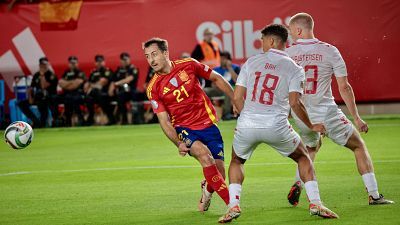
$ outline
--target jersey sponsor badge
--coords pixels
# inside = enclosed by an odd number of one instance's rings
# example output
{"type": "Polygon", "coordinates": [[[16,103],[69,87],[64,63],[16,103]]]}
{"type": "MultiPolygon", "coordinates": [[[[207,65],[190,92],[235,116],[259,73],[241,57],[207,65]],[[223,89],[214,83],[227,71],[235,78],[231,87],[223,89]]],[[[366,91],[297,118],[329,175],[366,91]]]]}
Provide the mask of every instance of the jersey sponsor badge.
{"type": "Polygon", "coordinates": [[[181,70],[183,71],[180,71],[178,75],[180,79],[184,82],[185,82],[189,79],[189,75],[187,74],[185,70],[181,70]]]}
{"type": "Polygon", "coordinates": [[[157,109],[158,108],[158,104],[155,100],[151,100],[151,104],[154,109],[157,109]]]}
{"type": "Polygon", "coordinates": [[[164,87],[163,91],[163,95],[167,94],[170,90],[169,88],[165,87],[164,87]]]}
{"type": "Polygon", "coordinates": [[[169,81],[174,87],[178,87],[178,83],[176,78],[175,77],[173,78],[169,81]]]}

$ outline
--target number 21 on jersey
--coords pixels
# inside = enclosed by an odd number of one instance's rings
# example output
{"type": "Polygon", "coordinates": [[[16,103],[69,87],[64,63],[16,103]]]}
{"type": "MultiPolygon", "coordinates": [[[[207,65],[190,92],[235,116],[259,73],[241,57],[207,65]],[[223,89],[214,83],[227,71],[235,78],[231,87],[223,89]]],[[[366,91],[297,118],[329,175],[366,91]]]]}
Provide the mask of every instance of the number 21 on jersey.
{"type": "MultiPolygon", "coordinates": [[[[258,97],[258,101],[262,104],[269,105],[273,105],[274,91],[276,88],[278,83],[279,77],[271,74],[266,74],[262,84],[260,96],[258,97]]],[[[255,76],[256,76],[252,94],[252,98],[251,101],[254,101],[253,102],[257,100],[256,96],[258,87],[262,73],[260,72],[255,72],[255,76]]]]}
{"type": "Polygon", "coordinates": [[[189,95],[184,86],[183,84],[180,89],[175,89],[173,92],[173,94],[176,98],[176,100],[178,103],[184,100],[184,96],[181,97],[181,96],[183,92],[185,96],[188,97],[189,97],[189,95]]]}

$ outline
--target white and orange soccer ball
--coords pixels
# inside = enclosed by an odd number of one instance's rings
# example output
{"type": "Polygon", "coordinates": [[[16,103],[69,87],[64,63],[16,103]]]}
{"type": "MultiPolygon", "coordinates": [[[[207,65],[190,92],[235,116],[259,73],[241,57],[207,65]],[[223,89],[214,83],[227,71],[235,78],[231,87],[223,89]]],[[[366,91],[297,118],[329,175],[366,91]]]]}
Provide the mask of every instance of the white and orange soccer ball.
{"type": "Polygon", "coordinates": [[[33,138],[33,130],[31,126],[25,122],[21,121],[17,121],[12,123],[6,128],[4,135],[6,143],[14,149],[22,149],[27,147],[31,142],[33,138]]]}

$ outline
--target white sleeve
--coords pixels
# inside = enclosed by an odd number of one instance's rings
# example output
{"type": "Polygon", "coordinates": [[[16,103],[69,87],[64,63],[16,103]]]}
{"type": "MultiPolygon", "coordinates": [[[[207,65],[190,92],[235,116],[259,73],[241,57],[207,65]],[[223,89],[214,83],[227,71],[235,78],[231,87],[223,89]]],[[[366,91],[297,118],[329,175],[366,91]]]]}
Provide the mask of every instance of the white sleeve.
{"type": "Polygon", "coordinates": [[[298,92],[302,94],[303,94],[304,87],[305,73],[303,68],[299,66],[296,65],[296,66],[290,80],[289,81],[289,93],[292,92],[298,92]]]}
{"type": "Polygon", "coordinates": [[[249,75],[248,76],[248,71],[247,67],[248,69],[247,63],[248,65],[248,61],[247,60],[241,69],[239,74],[235,85],[237,85],[242,86],[247,88],[248,77],[249,75]]]}
{"type": "Polygon", "coordinates": [[[345,63],[339,51],[336,47],[333,47],[333,50],[330,63],[331,62],[334,74],[337,77],[342,77],[347,76],[347,71],[345,63]]]}

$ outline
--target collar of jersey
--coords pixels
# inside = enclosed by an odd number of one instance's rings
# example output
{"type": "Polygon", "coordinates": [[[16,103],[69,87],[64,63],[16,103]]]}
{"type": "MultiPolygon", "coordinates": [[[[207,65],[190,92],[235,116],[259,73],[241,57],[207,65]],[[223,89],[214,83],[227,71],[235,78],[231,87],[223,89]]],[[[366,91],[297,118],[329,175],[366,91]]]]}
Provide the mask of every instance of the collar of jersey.
{"type": "Polygon", "coordinates": [[[171,74],[172,70],[175,68],[175,64],[171,59],[171,66],[172,64],[171,68],[171,72],[167,74],[164,74],[154,73],[159,76],[163,76],[171,74]]]}
{"type": "Polygon", "coordinates": [[[283,51],[276,49],[271,49],[267,51],[270,52],[281,55],[288,56],[288,54],[284,51],[283,51]]]}
{"type": "Polygon", "coordinates": [[[316,43],[320,41],[316,38],[311,38],[313,39],[299,39],[295,42],[298,43],[316,43]]]}

